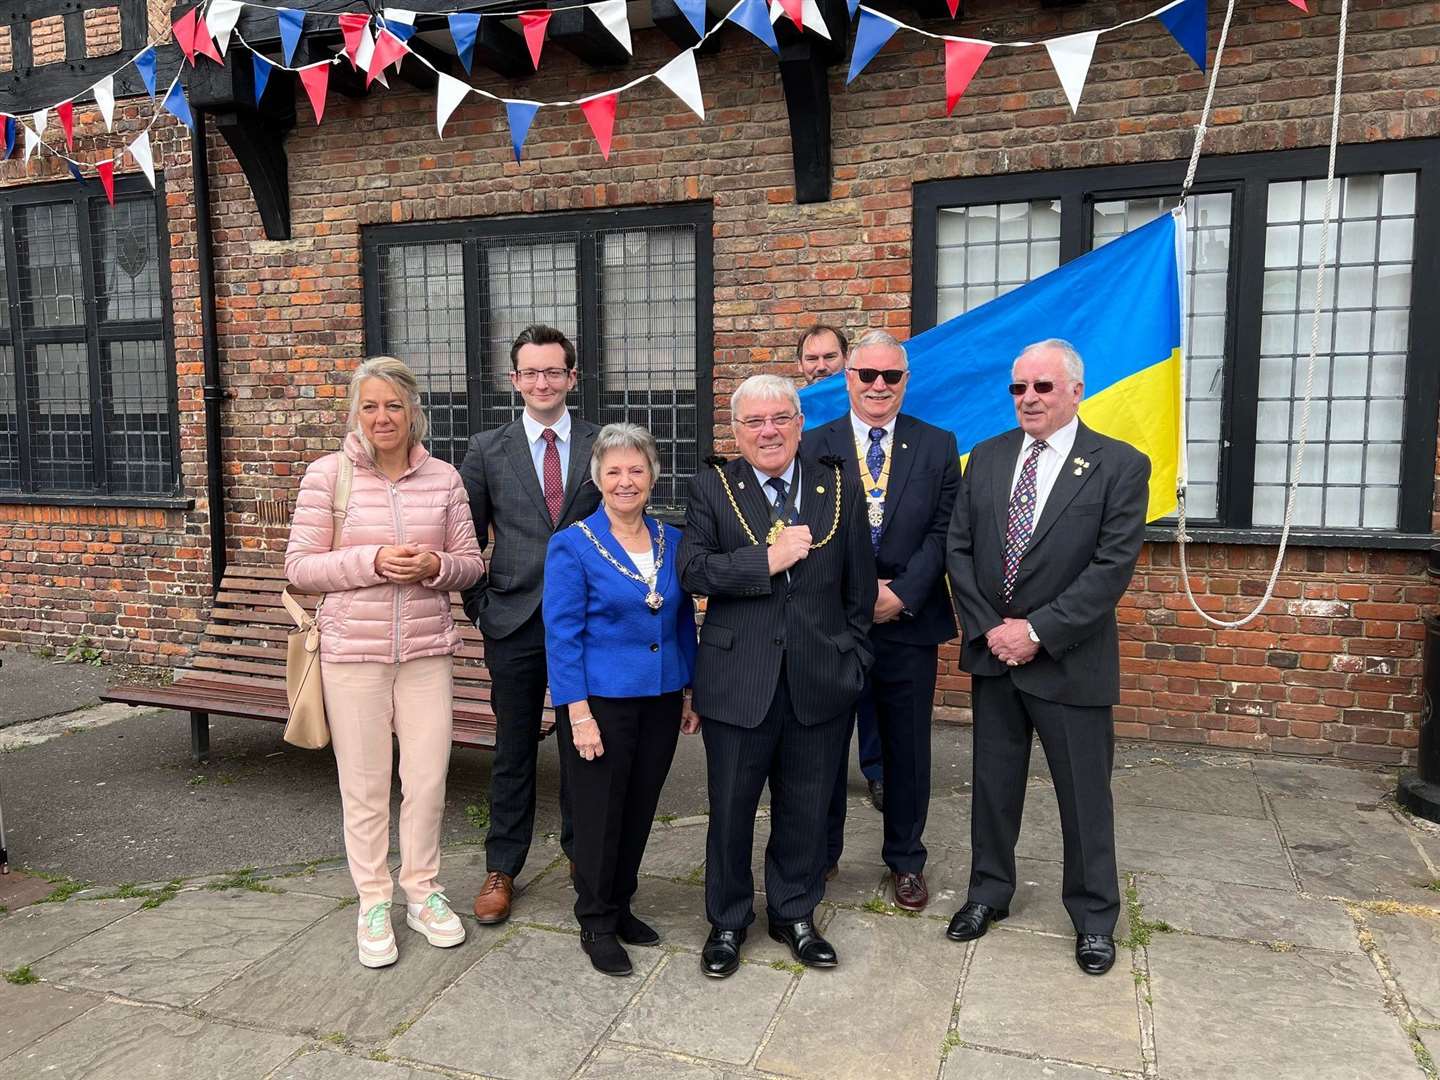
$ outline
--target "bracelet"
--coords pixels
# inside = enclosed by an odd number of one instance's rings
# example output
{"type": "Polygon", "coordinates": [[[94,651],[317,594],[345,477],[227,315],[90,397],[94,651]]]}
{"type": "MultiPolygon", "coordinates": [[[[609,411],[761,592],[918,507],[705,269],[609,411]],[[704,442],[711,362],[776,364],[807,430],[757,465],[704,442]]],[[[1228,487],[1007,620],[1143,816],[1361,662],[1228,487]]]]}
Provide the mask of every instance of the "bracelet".
{"type": "Polygon", "coordinates": [[[587,722],[594,722],[593,714],[582,717],[570,717],[570,722],[573,728],[575,724],[587,722]]]}

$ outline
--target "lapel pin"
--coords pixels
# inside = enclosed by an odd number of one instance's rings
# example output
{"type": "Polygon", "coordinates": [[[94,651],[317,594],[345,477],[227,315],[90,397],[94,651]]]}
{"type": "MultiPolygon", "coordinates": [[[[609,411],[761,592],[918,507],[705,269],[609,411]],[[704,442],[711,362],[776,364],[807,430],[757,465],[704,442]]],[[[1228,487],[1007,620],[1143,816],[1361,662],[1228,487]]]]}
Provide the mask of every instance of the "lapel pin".
{"type": "Polygon", "coordinates": [[[906,443],[902,443],[901,445],[901,449],[908,449],[908,444],[906,443]]]}
{"type": "Polygon", "coordinates": [[[826,490],[823,485],[817,485],[816,490],[817,494],[824,494],[826,490]]]}
{"type": "Polygon", "coordinates": [[[1078,476],[1082,475],[1083,469],[1080,467],[1078,467],[1073,470],[1073,475],[1078,476]]]}
{"type": "Polygon", "coordinates": [[[745,489],[745,483],[741,480],[737,485],[738,489],[743,490],[745,489]]]}

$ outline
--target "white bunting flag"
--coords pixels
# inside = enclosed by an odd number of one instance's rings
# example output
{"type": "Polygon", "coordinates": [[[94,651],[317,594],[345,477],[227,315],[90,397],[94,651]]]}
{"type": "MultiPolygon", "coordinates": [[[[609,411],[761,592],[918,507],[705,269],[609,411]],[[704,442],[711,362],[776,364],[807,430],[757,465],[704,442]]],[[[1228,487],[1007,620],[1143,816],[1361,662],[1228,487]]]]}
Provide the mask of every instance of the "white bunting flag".
{"type": "Polygon", "coordinates": [[[107,75],[92,87],[92,91],[101,112],[107,132],[113,129],[113,116],[115,103],[113,89],[113,76],[107,75]]]}
{"type": "MultiPolygon", "coordinates": [[[[831,35],[816,0],[802,0],[802,20],[806,31],[813,31],[827,40],[831,40],[831,35]]],[[[772,23],[777,22],[785,13],[783,7],[775,0],[771,0],[770,9],[770,19],[772,23]]]]}
{"type": "Polygon", "coordinates": [[[438,73],[437,98],[437,130],[442,139],[444,135],[444,126],[454,111],[467,94],[471,93],[471,87],[462,81],[443,73],[438,73]]]}
{"type": "Polygon", "coordinates": [[[387,23],[394,22],[411,26],[415,24],[416,13],[410,10],[388,7],[383,9],[383,18],[387,23]]]}
{"type": "Polygon", "coordinates": [[[1045,41],[1044,43],[1073,113],[1077,111],[1099,34],[1098,30],[1045,41]]]}
{"type": "Polygon", "coordinates": [[[226,53],[230,37],[243,7],[241,0],[212,0],[205,14],[206,26],[217,40],[219,50],[222,56],[226,53]]]}
{"type": "Polygon", "coordinates": [[[135,140],[129,144],[128,149],[129,153],[145,174],[152,188],[155,186],[155,177],[153,157],[148,130],[142,130],[135,140]]]}
{"type": "MultiPolygon", "coordinates": [[[[354,62],[358,70],[362,72],[368,72],[375,47],[375,40],[371,29],[368,25],[360,34],[360,41],[357,47],[354,62]]],[[[384,73],[382,72],[376,75],[376,80],[389,89],[389,85],[384,73]]]]}
{"type": "Polygon", "coordinates": [[[705,115],[703,98],[701,92],[693,49],[687,49],[679,54],[656,73],[656,77],[702,119],[705,115]]]}
{"type": "Polygon", "coordinates": [[[610,33],[625,49],[629,54],[633,52],[626,0],[603,0],[603,2],[590,5],[591,10],[610,33]]]}
{"type": "Polygon", "coordinates": [[[37,138],[43,137],[45,131],[48,123],[48,107],[35,112],[32,117],[32,120],[37,138]]]}
{"type": "Polygon", "coordinates": [[[24,163],[28,165],[28,161],[32,155],[40,145],[40,138],[38,134],[29,127],[24,127],[24,163]]]}

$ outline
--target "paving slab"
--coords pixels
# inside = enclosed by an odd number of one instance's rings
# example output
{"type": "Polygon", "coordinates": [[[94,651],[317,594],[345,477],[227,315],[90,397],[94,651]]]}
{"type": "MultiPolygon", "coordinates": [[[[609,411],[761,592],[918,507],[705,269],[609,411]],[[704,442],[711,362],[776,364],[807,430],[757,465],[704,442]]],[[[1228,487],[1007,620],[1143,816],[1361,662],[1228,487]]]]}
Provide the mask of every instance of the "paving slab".
{"type": "Polygon", "coordinates": [[[435,1080],[436,1074],[393,1063],[375,1061],[324,1050],[320,1050],[306,1054],[283,1066],[265,1080],[435,1080]]]}
{"type": "Polygon", "coordinates": [[[0,1060],[6,1057],[100,1004],[101,998],[76,992],[68,992],[40,984],[14,985],[0,980],[0,1060]]]}
{"type": "Polygon", "coordinates": [[[652,830],[640,868],[640,874],[675,879],[685,879],[697,874],[703,867],[706,857],[707,823],[698,823],[682,826],[657,825],[652,830]]]}
{"type": "Polygon", "coordinates": [[[435,948],[405,926],[403,914],[393,919],[400,955],[396,964],[382,969],[364,969],[357,963],[355,942],[357,906],[334,911],[293,942],[201,1002],[199,1006],[207,1015],[291,1031],[319,1034],[339,1032],[356,1043],[377,1043],[389,1038],[397,1025],[414,1019],[433,998],[453,982],[503,935],[504,928],[482,928],[467,920],[467,939],[462,945],[445,949],[435,948]]]}
{"type": "Polygon", "coordinates": [[[1269,795],[1373,805],[1395,790],[1396,780],[1392,773],[1317,764],[1258,758],[1253,763],[1253,770],[1261,789],[1269,795]]]}
{"type": "MultiPolygon", "coordinates": [[[[158,908],[140,911],[55,953],[36,965],[36,971],[50,982],[120,994],[134,999],[176,1005],[191,1004],[258,960],[285,946],[287,941],[335,907],[327,899],[242,890],[184,892],[158,908]]],[[[70,901],[65,907],[83,908],[87,901],[70,901]]]]}
{"type": "Polygon", "coordinates": [[[958,1045],[947,1055],[939,1080],[1095,1080],[1114,1075],[1076,1065],[996,1053],[958,1045]]]}
{"type": "Polygon", "coordinates": [[[36,902],[46,897],[53,891],[54,887],[51,883],[43,878],[12,869],[9,873],[0,876],[0,914],[7,910],[13,911],[36,902]]]}
{"type": "Polygon", "coordinates": [[[967,796],[944,796],[932,795],[923,839],[927,847],[946,847],[962,850],[968,849],[971,843],[970,826],[971,797],[967,796]]]}
{"type": "Polygon", "coordinates": [[[142,899],[128,899],[36,904],[0,918],[0,970],[9,970],[35,962],[141,909],[142,899]]]}
{"type": "Polygon", "coordinates": [[[1341,802],[1286,797],[1271,800],[1303,888],[1310,893],[1364,900],[1393,898],[1440,909],[1440,894],[1422,888],[1430,879],[1429,869],[1411,839],[1411,828],[1385,809],[1365,809],[1341,802]]]}
{"type": "Polygon", "coordinates": [[[1280,889],[1294,888],[1294,881],[1274,826],[1270,821],[1216,814],[1188,812],[1152,806],[1116,805],[1116,855],[1120,871],[1148,871],[1280,889]]]}
{"type": "Polygon", "coordinates": [[[1401,988],[1417,1020],[1422,1023],[1440,1024],[1440,917],[1425,917],[1404,913],[1367,915],[1367,923],[1376,944],[1385,957],[1392,974],[1401,988]]]}
{"type": "Polygon", "coordinates": [[[1201,935],[1290,944],[1339,951],[1356,951],[1360,945],[1353,922],[1340,904],[1332,901],[1305,898],[1294,892],[1188,878],[1142,875],[1137,878],[1137,893],[1147,920],[1165,922],[1177,930],[1201,935]]]}
{"type": "Polygon", "coordinates": [[[615,979],[597,972],[580,949],[578,935],[526,928],[519,930],[487,954],[388,1049],[397,1058],[513,1080],[545,1080],[572,1075],[637,991],[663,953],[655,949],[630,949],[635,976],[615,979]]]}
{"type": "Polygon", "coordinates": [[[1303,949],[1275,953],[1265,946],[1159,934],[1148,947],[1158,1071],[1167,1080],[1212,1080],[1218,1076],[1265,1077],[1269,1080],[1372,1080],[1419,1080],[1423,1076],[1397,1020],[1383,1008],[1384,987],[1368,956],[1303,949]]]}
{"type": "Polygon", "coordinates": [[[589,1063],[580,1075],[585,1080],[739,1080],[743,1074],[722,1067],[618,1047],[604,1047],[589,1063]]]}
{"type": "Polygon", "coordinates": [[[617,1041],[745,1066],[755,1054],[778,1007],[795,978],[791,973],[755,964],[745,964],[721,986],[704,976],[688,954],[677,954],[668,958],[653,983],[626,1009],[611,1037],[617,1041]]]}
{"type": "Polygon", "coordinates": [[[1183,810],[1203,810],[1207,813],[1260,819],[1266,816],[1259,789],[1247,761],[1227,767],[1194,765],[1149,765],[1116,772],[1111,780],[1115,804],[1153,806],[1183,810]]]}
{"type": "Polygon", "coordinates": [[[170,1011],[117,1004],[100,1005],[16,1055],[0,1061],[0,1080],[134,1080],[138,1077],[154,1080],[257,1080],[302,1047],[303,1041],[293,1037],[214,1024],[170,1011]]]}
{"type": "Polygon", "coordinates": [[[900,1076],[934,1076],[964,960],[964,950],[936,938],[934,921],[844,910],[837,913],[825,933],[840,955],[840,967],[828,971],[806,970],[757,1064],[759,1068],[789,1075],[840,1080],[873,1078],[881,1061],[886,1074],[900,1076]]]}
{"type": "Polygon", "coordinates": [[[1128,950],[1121,949],[1114,969],[1104,977],[1085,976],[1075,964],[1073,937],[1058,938],[996,927],[975,943],[973,960],[962,993],[956,1031],[965,1043],[1076,1063],[1139,1071],[1142,1066],[1138,1012],[1128,950]]]}

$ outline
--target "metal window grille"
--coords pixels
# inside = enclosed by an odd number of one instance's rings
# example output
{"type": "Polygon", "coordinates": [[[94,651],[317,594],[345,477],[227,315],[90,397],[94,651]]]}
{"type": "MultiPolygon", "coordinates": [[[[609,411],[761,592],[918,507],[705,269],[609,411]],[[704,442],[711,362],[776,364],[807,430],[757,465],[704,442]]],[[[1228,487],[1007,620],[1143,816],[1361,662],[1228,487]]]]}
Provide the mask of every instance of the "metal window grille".
{"type": "Polygon", "coordinates": [[[938,321],[942,322],[971,310],[1058,267],[1060,259],[1060,203],[1050,200],[1034,200],[1026,202],[993,203],[941,209],[938,222],[938,321]]]}

